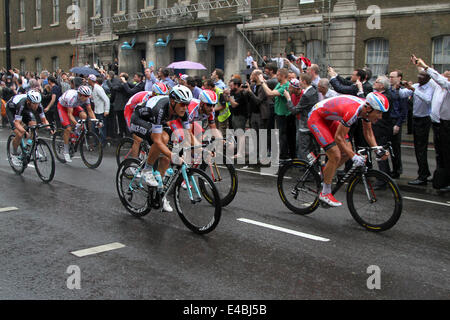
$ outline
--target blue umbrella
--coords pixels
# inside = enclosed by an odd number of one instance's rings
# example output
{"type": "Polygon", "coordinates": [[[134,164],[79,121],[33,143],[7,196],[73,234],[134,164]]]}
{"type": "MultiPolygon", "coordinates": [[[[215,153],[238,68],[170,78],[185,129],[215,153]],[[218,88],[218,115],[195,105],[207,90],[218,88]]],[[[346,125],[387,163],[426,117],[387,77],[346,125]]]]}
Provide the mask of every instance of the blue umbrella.
{"type": "Polygon", "coordinates": [[[85,75],[93,74],[97,76],[101,75],[94,69],[86,67],[75,67],[69,70],[69,71],[73,73],[84,75],[85,75]]]}

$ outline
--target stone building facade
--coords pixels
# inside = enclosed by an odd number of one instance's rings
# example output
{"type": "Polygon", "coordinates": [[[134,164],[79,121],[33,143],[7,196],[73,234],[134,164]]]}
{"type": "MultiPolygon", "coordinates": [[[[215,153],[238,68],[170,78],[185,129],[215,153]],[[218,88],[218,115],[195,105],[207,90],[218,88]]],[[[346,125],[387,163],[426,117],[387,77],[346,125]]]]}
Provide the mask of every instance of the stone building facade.
{"type": "MultiPolygon", "coordinates": [[[[11,30],[12,62],[15,67],[36,71],[40,68],[52,70],[56,65],[67,71],[71,66],[89,64],[107,64],[117,57],[121,71],[132,73],[141,70],[141,58],[158,66],[166,66],[173,61],[188,60],[199,62],[205,65],[208,71],[188,71],[192,74],[207,74],[215,67],[224,68],[226,78],[245,69],[245,58],[247,50],[251,50],[255,59],[265,55],[274,57],[284,50],[288,36],[292,38],[298,53],[302,52],[320,65],[324,73],[328,64],[347,76],[355,68],[367,65],[382,73],[395,69],[402,69],[407,77],[415,76],[414,66],[408,64],[408,56],[413,52],[443,69],[449,66],[450,4],[445,0],[431,0],[426,3],[415,0],[314,0],[97,0],[19,0],[11,2],[11,30]],[[200,34],[206,35],[211,34],[207,51],[200,51],[195,43],[200,34]],[[67,9],[72,5],[79,5],[79,19],[75,21],[78,29],[72,29],[73,24],[67,24],[74,17],[74,12],[67,9]],[[161,38],[165,41],[170,36],[165,50],[157,51],[154,44],[161,38]],[[37,21],[37,4],[41,6],[41,20],[37,21]],[[133,45],[131,49],[121,49],[125,42],[133,45]],[[22,1],[26,3],[25,10],[21,6],[22,1]]],[[[0,32],[0,65],[4,65],[4,33],[0,32]]],[[[3,1],[0,1],[0,15],[3,15],[3,1]]]]}

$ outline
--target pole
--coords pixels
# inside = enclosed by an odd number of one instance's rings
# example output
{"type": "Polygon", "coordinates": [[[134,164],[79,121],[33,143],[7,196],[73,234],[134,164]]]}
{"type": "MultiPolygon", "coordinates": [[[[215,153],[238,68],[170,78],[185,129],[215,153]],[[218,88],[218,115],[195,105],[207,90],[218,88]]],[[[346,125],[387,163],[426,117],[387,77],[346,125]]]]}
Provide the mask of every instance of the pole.
{"type": "Polygon", "coordinates": [[[5,44],[6,50],[6,69],[9,70],[11,69],[11,52],[10,33],[10,21],[9,4],[9,0],[5,0],[5,20],[6,46],[5,44]]]}

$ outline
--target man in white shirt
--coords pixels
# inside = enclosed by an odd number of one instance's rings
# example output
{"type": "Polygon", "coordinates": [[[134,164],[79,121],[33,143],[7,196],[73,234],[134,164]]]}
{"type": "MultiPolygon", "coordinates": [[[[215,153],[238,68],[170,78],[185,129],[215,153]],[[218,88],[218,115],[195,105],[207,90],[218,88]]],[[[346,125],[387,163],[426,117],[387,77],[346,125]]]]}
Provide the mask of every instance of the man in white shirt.
{"type": "Polygon", "coordinates": [[[251,53],[249,50],[247,53],[247,57],[244,59],[246,63],[247,69],[253,68],[252,67],[252,63],[254,60],[252,56],[251,57],[251,53]]]}
{"type": "Polygon", "coordinates": [[[411,59],[418,67],[423,68],[436,84],[431,104],[431,118],[433,126],[434,142],[436,153],[436,160],[438,169],[444,168],[447,175],[447,189],[449,189],[450,183],[450,72],[448,70],[441,75],[435,70],[427,65],[422,59],[417,59],[416,55],[412,55],[411,59]]]}
{"type": "Polygon", "coordinates": [[[100,137],[103,147],[106,143],[106,123],[105,118],[109,115],[110,109],[110,101],[103,88],[97,83],[97,79],[95,75],[91,74],[88,78],[89,85],[93,88],[92,93],[92,100],[94,104],[94,111],[96,118],[103,122],[104,126],[100,130],[100,137]]]}
{"type": "Polygon", "coordinates": [[[436,84],[425,71],[420,71],[418,77],[418,83],[414,84],[404,82],[405,88],[400,90],[399,94],[402,99],[414,95],[413,100],[413,133],[416,158],[419,167],[418,172],[418,178],[407,183],[411,185],[426,185],[428,177],[431,175],[428,164],[427,155],[429,134],[431,126],[431,120],[430,116],[431,112],[431,105],[436,84]]]}
{"type": "Polygon", "coordinates": [[[318,84],[320,80],[321,79],[319,75],[320,69],[318,65],[316,64],[312,64],[311,66],[307,68],[307,73],[311,76],[312,80],[312,85],[314,85],[317,89],[318,84]]]}

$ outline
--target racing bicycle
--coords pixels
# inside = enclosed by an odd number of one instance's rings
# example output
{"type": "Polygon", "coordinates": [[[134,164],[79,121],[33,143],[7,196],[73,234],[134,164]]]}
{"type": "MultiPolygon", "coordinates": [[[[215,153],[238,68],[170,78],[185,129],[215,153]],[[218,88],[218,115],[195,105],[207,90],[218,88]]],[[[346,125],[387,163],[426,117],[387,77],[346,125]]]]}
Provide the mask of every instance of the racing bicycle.
{"type": "MultiPolygon", "coordinates": [[[[333,196],[347,182],[346,196],[348,208],[353,218],[362,226],[371,231],[384,231],[393,227],[400,218],[402,211],[402,196],[396,182],[389,176],[383,172],[371,168],[372,164],[372,151],[379,148],[364,147],[366,148],[359,148],[357,154],[368,157],[364,166],[358,167],[354,166],[338,179],[332,191],[333,196]]],[[[324,152],[317,156],[311,155],[311,160],[292,160],[280,168],[277,181],[278,192],[282,201],[293,213],[303,215],[312,214],[321,204],[325,209],[330,206],[318,200],[321,189],[323,162],[321,158],[326,157],[324,152]]],[[[381,148],[392,151],[390,144],[381,148]]]]}
{"type": "Polygon", "coordinates": [[[55,170],[55,160],[50,148],[46,141],[38,137],[38,129],[50,127],[53,131],[53,126],[49,124],[38,124],[34,126],[25,127],[26,131],[31,134],[31,139],[26,139],[24,135],[21,140],[18,149],[20,149],[20,155],[12,155],[14,135],[16,134],[12,134],[8,137],[7,144],[7,154],[8,160],[13,170],[17,174],[22,174],[29,164],[29,163],[34,162],[35,169],[40,179],[45,183],[49,183],[54,178],[55,170]]]}
{"type": "MultiPolygon", "coordinates": [[[[81,157],[84,164],[91,169],[97,168],[101,163],[103,156],[103,147],[97,134],[88,130],[86,120],[81,119],[77,121],[81,125],[79,134],[72,132],[69,141],[69,152],[71,159],[79,147],[81,157]]],[[[57,159],[62,163],[66,163],[63,153],[64,153],[64,129],[60,128],[53,136],[52,143],[53,150],[57,159]]],[[[97,123],[97,127],[99,124],[99,119],[90,119],[91,122],[97,123]]]]}
{"type": "MultiPolygon", "coordinates": [[[[165,177],[161,186],[155,187],[147,186],[143,180],[142,171],[146,163],[146,159],[141,160],[133,158],[128,158],[121,162],[117,171],[116,178],[116,186],[119,197],[126,210],[132,215],[136,217],[142,217],[146,215],[153,209],[161,209],[163,198],[173,192],[173,197],[176,210],[183,223],[196,234],[205,234],[214,230],[218,224],[221,216],[221,207],[219,194],[215,185],[205,172],[197,168],[194,168],[184,162],[180,165],[172,164],[167,171],[174,173],[169,176],[165,177]],[[182,186],[184,181],[186,188],[182,186]]],[[[198,147],[190,147],[191,151],[198,147]]],[[[180,157],[184,151],[182,148],[180,157]]]]}

